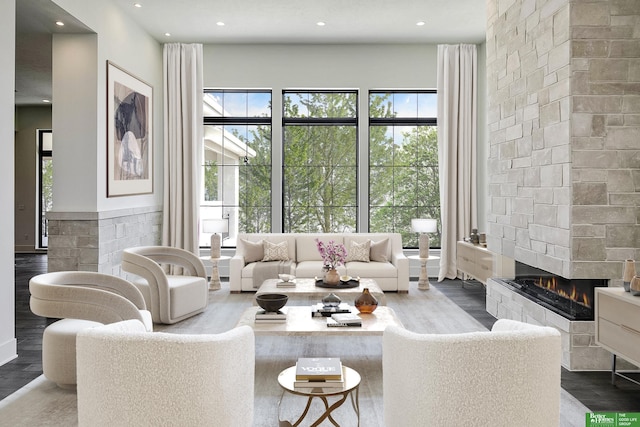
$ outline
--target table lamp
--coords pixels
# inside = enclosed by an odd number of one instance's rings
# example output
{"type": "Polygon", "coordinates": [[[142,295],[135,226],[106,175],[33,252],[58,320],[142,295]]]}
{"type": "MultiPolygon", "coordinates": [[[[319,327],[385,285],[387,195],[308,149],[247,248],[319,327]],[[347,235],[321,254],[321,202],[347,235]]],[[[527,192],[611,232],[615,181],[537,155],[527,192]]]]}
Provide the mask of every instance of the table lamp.
{"type": "Polygon", "coordinates": [[[211,233],[211,247],[210,258],[220,258],[221,241],[221,237],[220,233],[228,232],[228,220],[223,218],[224,219],[207,219],[203,220],[203,233],[211,233]]]}
{"type": "Polygon", "coordinates": [[[419,257],[425,259],[429,257],[429,237],[428,233],[432,233],[437,231],[437,219],[412,219],[411,221],[412,231],[420,233],[419,238],[419,257]]]}

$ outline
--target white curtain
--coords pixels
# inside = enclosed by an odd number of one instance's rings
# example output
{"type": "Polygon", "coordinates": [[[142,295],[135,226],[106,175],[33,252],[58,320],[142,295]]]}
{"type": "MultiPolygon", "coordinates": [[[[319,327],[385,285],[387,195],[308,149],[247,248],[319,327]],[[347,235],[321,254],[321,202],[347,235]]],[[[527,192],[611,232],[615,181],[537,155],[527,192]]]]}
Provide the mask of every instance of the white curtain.
{"type": "Polygon", "coordinates": [[[203,56],[201,44],[174,44],[164,44],[163,58],[164,74],[164,193],[163,232],[162,244],[188,250],[198,254],[199,192],[202,135],[203,131],[203,56]]]}
{"type": "Polygon", "coordinates": [[[448,278],[452,279],[456,277],[456,242],[469,234],[472,228],[477,228],[477,164],[476,160],[477,142],[477,54],[475,45],[438,45],[438,75],[437,79],[438,101],[438,138],[440,190],[442,230],[440,267],[438,281],[448,278]]]}

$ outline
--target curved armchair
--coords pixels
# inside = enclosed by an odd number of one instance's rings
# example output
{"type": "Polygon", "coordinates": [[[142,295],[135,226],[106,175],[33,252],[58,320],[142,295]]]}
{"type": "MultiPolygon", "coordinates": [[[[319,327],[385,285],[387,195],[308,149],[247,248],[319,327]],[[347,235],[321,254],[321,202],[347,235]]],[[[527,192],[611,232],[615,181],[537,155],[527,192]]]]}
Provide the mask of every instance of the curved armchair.
{"type": "Polygon", "coordinates": [[[559,425],[560,401],[561,348],[559,332],[555,328],[535,326],[504,319],[496,322],[491,332],[477,332],[457,334],[419,334],[396,327],[388,327],[383,334],[383,388],[385,425],[396,427],[411,427],[424,424],[427,419],[430,426],[449,426],[454,419],[456,425],[473,426],[555,426],[559,425]]]}
{"type": "Polygon", "coordinates": [[[155,323],[172,324],[204,311],[208,304],[208,289],[206,271],[203,263],[196,255],[184,249],[162,246],[144,246],[125,249],[122,255],[122,270],[141,277],[132,281],[141,291],[155,323]],[[173,274],[172,271],[181,269],[184,274],[173,274]]]}
{"type": "Polygon", "coordinates": [[[139,321],[147,331],[151,331],[153,326],[151,315],[147,310],[142,294],[133,284],[119,277],[95,272],[62,271],[37,275],[29,281],[30,299],[30,307],[33,313],[42,317],[62,319],[53,323],[46,328],[43,334],[42,353],[43,372],[45,376],[62,387],[75,385],[76,381],[75,345],[76,335],[82,329],[125,320],[134,319],[139,321]]]}
{"type": "Polygon", "coordinates": [[[142,425],[221,426],[251,426],[253,421],[255,350],[253,330],[246,325],[220,334],[196,335],[161,333],[145,333],[139,322],[125,321],[80,332],[78,339],[77,353],[78,363],[78,417],[80,426],[138,426],[142,425]]]}

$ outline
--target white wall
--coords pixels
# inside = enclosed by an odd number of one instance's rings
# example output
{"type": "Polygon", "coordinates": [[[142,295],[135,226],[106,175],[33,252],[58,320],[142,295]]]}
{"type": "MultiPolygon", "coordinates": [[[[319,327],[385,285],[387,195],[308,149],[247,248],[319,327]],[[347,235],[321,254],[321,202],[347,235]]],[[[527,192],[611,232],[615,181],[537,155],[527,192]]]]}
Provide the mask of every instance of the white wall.
{"type": "Polygon", "coordinates": [[[73,212],[97,212],[140,207],[157,206],[162,204],[162,151],[163,143],[162,96],[162,46],[120,11],[111,0],[103,0],[99,2],[80,0],[54,0],[57,4],[94,31],[94,35],[55,35],[53,41],[53,81],[54,91],[53,114],[53,127],[56,150],[54,184],[54,211],[73,212]],[[110,198],[106,198],[106,128],[106,91],[107,59],[132,74],[153,86],[154,190],[153,194],[110,198]]]}
{"type": "MultiPolygon", "coordinates": [[[[432,44],[388,45],[204,45],[204,86],[211,88],[264,88],[273,90],[273,123],[281,123],[282,116],[281,93],[283,89],[318,88],[337,88],[358,89],[360,94],[359,105],[360,124],[359,137],[361,165],[368,165],[368,137],[367,114],[368,91],[372,89],[435,89],[437,85],[437,46],[432,44]]],[[[280,126],[274,126],[272,138],[273,150],[273,182],[272,193],[274,206],[282,206],[280,182],[282,138],[280,126]]],[[[483,45],[478,48],[479,80],[481,86],[478,94],[480,107],[478,136],[480,144],[487,144],[484,118],[485,92],[485,49],[483,45]]],[[[365,168],[360,168],[359,187],[359,206],[366,206],[368,198],[368,176],[365,168]]],[[[484,230],[486,221],[486,188],[482,187],[479,191],[479,228],[484,230]]],[[[480,148],[478,165],[482,176],[486,176],[486,148],[480,148]]],[[[359,217],[360,231],[366,232],[368,211],[360,210],[359,217]]],[[[281,231],[280,209],[276,209],[272,225],[273,231],[281,231]]],[[[486,179],[480,176],[479,185],[486,185],[486,179]]]]}
{"type": "Polygon", "coordinates": [[[17,356],[17,344],[15,336],[15,280],[14,257],[14,105],[15,69],[15,0],[3,0],[0,4],[0,56],[4,61],[0,61],[0,141],[2,152],[0,159],[0,206],[4,207],[0,224],[0,365],[4,364],[17,356]]]}

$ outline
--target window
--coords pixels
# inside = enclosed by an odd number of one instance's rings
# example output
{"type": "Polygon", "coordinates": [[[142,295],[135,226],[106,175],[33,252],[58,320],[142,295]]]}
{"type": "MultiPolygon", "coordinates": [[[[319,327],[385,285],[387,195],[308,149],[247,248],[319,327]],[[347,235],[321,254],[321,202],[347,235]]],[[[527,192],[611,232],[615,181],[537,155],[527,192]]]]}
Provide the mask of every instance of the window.
{"type": "Polygon", "coordinates": [[[203,220],[225,218],[228,222],[228,235],[223,235],[223,246],[235,246],[236,235],[240,232],[271,232],[271,92],[262,90],[207,90],[204,94],[204,139],[202,200],[200,210],[201,223],[200,246],[206,247],[210,246],[210,235],[203,232],[203,220]]]}
{"type": "Polygon", "coordinates": [[[51,210],[53,206],[52,194],[53,182],[53,170],[52,147],[53,143],[51,130],[44,130],[40,129],[37,131],[38,137],[38,187],[39,197],[38,222],[37,226],[38,232],[38,238],[37,247],[42,249],[48,247],[48,223],[46,219],[47,212],[51,210]]]}
{"type": "MultiPolygon", "coordinates": [[[[414,248],[418,247],[418,235],[411,231],[411,218],[435,218],[440,224],[440,208],[437,139],[437,97],[435,91],[370,91],[369,96],[369,113],[370,119],[369,140],[369,228],[371,232],[397,232],[403,234],[403,247],[414,248]]],[[[440,247],[440,233],[434,233],[431,237],[431,247],[440,247]]]]}
{"type": "Polygon", "coordinates": [[[357,228],[357,91],[283,91],[283,232],[355,232],[357,228]]]}

